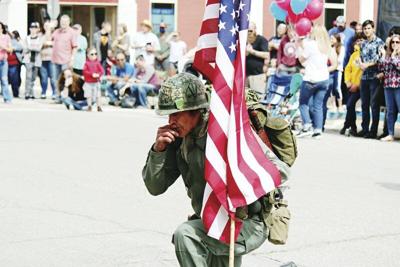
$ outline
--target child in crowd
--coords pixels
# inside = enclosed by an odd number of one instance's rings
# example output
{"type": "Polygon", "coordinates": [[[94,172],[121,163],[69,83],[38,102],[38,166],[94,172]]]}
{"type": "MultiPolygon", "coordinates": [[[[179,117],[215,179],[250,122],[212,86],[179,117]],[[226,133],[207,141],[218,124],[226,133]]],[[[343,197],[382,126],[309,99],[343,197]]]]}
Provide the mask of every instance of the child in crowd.
{"type": "Polygon", "coordinates": [[[92,104],[97,104],[97,109],[100,113],[102,111],[101,106],[100,85],[99,81],[104,72],[104,70],[101,64],[97,58],[97,52],[95,48],[88,49],[88,56],[83,69],[83,74],[85,83],[83,87],[84,91],[84,95],[87,99],[88,105],[88,111],[92,111],[92,104]]]}

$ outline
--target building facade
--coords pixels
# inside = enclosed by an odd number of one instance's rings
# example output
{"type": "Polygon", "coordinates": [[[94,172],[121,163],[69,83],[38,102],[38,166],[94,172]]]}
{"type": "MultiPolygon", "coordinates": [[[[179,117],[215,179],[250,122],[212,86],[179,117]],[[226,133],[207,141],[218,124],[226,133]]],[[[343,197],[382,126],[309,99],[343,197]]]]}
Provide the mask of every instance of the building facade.
{"type": "MultiPolygon", "coordinates": [[[[61,7],[61,14],[70,14],[73,23],[78,23],[82,25],[84,34],[90,39],[93,34],[101,25],[104,20],[112,23],[115,35],[117,23],[126,23],[131,35],[135,33],[140,22],[145,19],[149,19],[153,24],[155,33],[158,33],[158,26],[162,21],[168,25],[167,31],[179,31],[190,48],[195,46],[199,33],[204,11],[205,0],[59,0],[61,7]]],[[[0,21],[4,21],[13,29],[19,29],[22,35],[26,35],[28,22],[35,20],[41,22],[46,14],[46,8],[47,0],[0,0],[0,21]]],[[[352,21],[362,21],[369,19],[377,20],[378,0],[325,0],[325,9],[323,14],[316,23],[324,24],[327,28],[331,27],[333,22],[338,15],[344,15],[348,23],[352,21]]],[[[254,0],[252,4],[251,20],[257,23],[259,33],[269,38],[274,35],[276,22],[269,12],[269,6],[273,0],[254,0]]]]}

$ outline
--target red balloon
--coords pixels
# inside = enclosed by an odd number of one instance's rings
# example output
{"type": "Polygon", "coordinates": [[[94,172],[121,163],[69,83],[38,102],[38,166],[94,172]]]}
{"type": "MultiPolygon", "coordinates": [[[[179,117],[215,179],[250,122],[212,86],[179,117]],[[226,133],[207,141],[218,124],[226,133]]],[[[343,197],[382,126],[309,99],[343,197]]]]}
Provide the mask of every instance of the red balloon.
{"type": "Polygon", "coordinates": [[[302,17],[295,25],[295,27],[296,33],[300,36],[306,36],[309,32],[310,34],[311,28],[312,30],[312,25],[311,21],[307,18],[302,17]]]}
{"type": "Polygon", "coordinates": [[[318,18],[322,13],[324,8],[321,0],[311,0],[304,12],[305,17],[306,17],[311,20],[314,20],[318,18]]]}
{"type": "Polygon", "coordinates": [[[283,9],[287,11],[292,9],[290,7],[291,0],[275,0],[276,4],[283,9]]]}
{"type": "Polygon", "coordinates": [[[304,12],[300,14],[295,14],[291,9],[291,8],[287,11],[288,13],[287,18],[287,22],[289,23],[296,24],[301,18],[305,17],[305,16],[304,12]]]}

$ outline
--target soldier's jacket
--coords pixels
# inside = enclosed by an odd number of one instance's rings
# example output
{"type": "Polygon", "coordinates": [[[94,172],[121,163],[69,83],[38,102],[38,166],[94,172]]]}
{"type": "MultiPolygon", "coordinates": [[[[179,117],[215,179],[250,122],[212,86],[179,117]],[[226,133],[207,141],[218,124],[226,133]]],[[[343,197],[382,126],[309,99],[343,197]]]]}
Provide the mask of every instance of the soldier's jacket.
{"type": "MultiPolygon", "coordinates": [[[[181,175],[187,190],[188,195],[191,199],[191,203],[196,215],[200,216],[202,205],[203,195],[205,187],[204,170],[205,151],[206,143],[207,119],[204,122],[192,131],[189,135],[182,139],[178,139],[175,143],[169,145],[165,151],[161,152],[156,152],[150,149],[145,166],[142,172],[143,179],[148,190],[152,195],[158,195],[164,193],[177,179],[181,175]]],[[[286,181],[289,175],[289,167],[275,156],[272,151],[265,147],[265,152],[267,156],[277,167],[281,174],[282,182],[286,181]]]]}

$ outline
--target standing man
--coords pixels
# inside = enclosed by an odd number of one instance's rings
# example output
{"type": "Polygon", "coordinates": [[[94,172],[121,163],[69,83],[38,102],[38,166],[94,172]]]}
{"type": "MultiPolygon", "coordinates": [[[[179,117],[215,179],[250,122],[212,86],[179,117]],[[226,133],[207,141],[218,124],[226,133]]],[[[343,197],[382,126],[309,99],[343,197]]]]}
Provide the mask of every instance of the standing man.
{"type": "Polygon", "coordinates": [[[93,46],[95,47],[98,54],[98,58],[100,61],[102,65],[104,70],[106,70],[106,64],[108,52],[111,48],[112,44],[111,31],[112,28],[110,23],[108,22],[103,22],[102,24],[102,28],[93,35],[93,46]]]}
{"type": "Polygon", "coordinates": [[[361,57],[360,68],[364,71],[361,80],[361,87],[362,117],[362,130],[357,134],[365,138],[371,138],[375,139],[377,137],[377,133],[379,121],[380,105],[378,95],[379,79],[377,78],[378,70],[378,61],[380,57],[379,51],[384,47],[385,43],[375,35],[375,29],[374,22],[370,20],[366,20],[363,24],[363,32],[366,38],[366,39],[361,45],[361,57]],[[372,111],[372,124],[370,129],[370,108],[372,111]]]}
{"type": "MultiPolygon", "coordinates": [[[[70,26],[70,17],[67,15],[62,15],[60,21],[60,28],[54,31],[52,35],[53,41],[53,49],[52,60],[54,68],[54,75],[56,82],[59,78],[61,72],[68,68],[72,69],[74,61],[74,57],[77,49],[77,37],[75,32],[70,26]]],[[[59,98],[60,88],[57,88],[57,98],[59,98]]]]}
{"type": "Polygon", "coordinates": [[[159,28],[159,36],[160,50],[155,53],[155,65],[156,69],[160,70],[165,71],[168,69],[169,63],[167,59],[169,58],[170,52],[170,48],[168,40],[168,35],[166,31],[167,25],[163,22],[161,22],[159,28]]]}
{"type": "Polygon", "coordinates": [[[78,75],[82,76],[83,72],[83,68],[86,60],[86,51],[88,47],[87,39],[86,38],[82,33],[82,28],[80,24],[76,24],[72,27],[75,31],[77,36],[77,50],[76,55],[74,59],[73,69],[74,73],[78,74],[78,75]]]}
{"type": "Polygon", "coordinates": [[[152,23],[148,20],[143,20],[141,24],[141,31],[134,36],[133,47],[135,50],[135,58],[140,55],[144,55],[143,56],[147,64],[154,65],[155,61],[155,53],[160,50],[160,44],[158,39],[156,35],[152,31],[152,23]]]}
{"type": "MultiPolygon", "coordinates": [[[[200,79],[191,74],[181,73],[167,80],[160,89],[157,114],[169,116],[168,124],[158,128],[155,141],[148,153],[146,164],[142,172],[142,176],[146,187],[151,195],[161,195],[180,177],[182,177],[195,214],[187,221],[183,223],[175,230],[172,241],[175,246],[175,253],[181,267],[194,266],[201,267],[212,266],[220,267],[228,265],[229,246],[207,235],[205,228],[200,218],[206,182],[204,173],[205,153],[207,134],[209,100],[204,86],[200,79]]],[[[265,215],[258,200],[244,209],[246,213],[238,217],[243,219],[243,227],[235,244],[235,266],[240,266],[242,256],[256,249],[263,244],[267,237],[268,229],[260,217],[265,215]]],[[[266,151],[267,156],[279,169],[282,179],[286,180],[288,176],[288,167],[275,156],[271,151],[266,151]]]]}
{"type": "Polygon", "coordinates": [[[248,44],[246,50],[246,86],[260,93],[264,93],[265,90],[266,76],[263,71],[263,68],[266,60],[269,59],[268,44],[267,39],[262,36],[257,34],[256,28],[256,24],[252,21],[249,26],[248,33],[248,44]]]}

